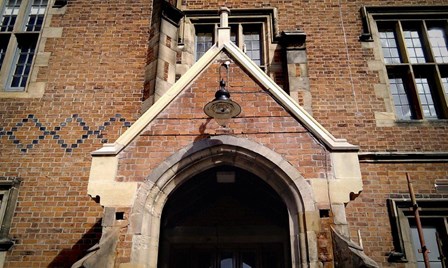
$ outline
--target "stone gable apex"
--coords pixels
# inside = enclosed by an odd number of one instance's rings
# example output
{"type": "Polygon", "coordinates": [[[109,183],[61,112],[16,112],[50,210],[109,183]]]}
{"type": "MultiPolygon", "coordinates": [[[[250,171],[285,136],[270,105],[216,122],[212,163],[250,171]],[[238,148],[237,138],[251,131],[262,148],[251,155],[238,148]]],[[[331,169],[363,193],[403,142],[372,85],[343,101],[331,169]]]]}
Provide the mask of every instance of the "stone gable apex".
{"type": "Polygon", "coordinates": [[[284,109],[290,113],[292,117],[304,126],[317,139],[331,151],[358,151],[358,147],[349,143],[344,139],[340,139],[336,138],[320,124],[308,113],[300,106],[244,53],[235,45],[231,42],[225,42],[211,47],[208,52],[201,57],[156,103],[152,106],[124,133],[112,144],[106,144],[98,150],[92,152],[92,155],[116,155],[144,130],[146,126],[152,122],[178,95],[194,82],[197,77],[217,59],[222,52],[225,52],[234,62],[238,64],[259,84],[267,90],[270,94],[284,109]]]}
{"type": "Polygon", "coordinates": [[[284,153],[282,159],[298,167],[297,173],[305,172],[305,177],[311,188],[317,204],[346,203],[350,200],[351,193],[359,193],[362,189],[362,182],[358,156],[358,147],[349,143],[344,139],[335,138],[253,62],[243,51],[230,41],[230,33],[226,19],[227,9],[223,7],[221,14],[221,26],[218,30],[217,42],[124,133],[113,144],[106,144],[100,149],[92,153],[92,162],[89,179],[88,194],[92,196],[98,196],[102,205],[128,207],[132,206],[138,188],[152,170],[163,163],[176,150],[180,150],[192,142],[196,145],[198,140],[207,138],[202,131],[203,124],[198,128],[191,124],[178,124],[187,117],[191,119],[188,110],[196,114],[196,123],[202,120],[206,126],[210,120],[203,111],[203,105],[212,100],[215,91],[218,87],[219,73],[223,62],[229,60],[231,64],[230,72],[236,71],[237,75],[227,82],[232,83],[233,78],[241,84],[236,86],[229,85],[229,91],[234,92],[233,98],[243,106],[242,116],[236,116],[231,122],[232,127],[230,132],[214,132],[206,133],[214,137],[218,134],[226,134],[243,137],[252,134],[252,141],[256,140],[263,146],[284,153]],[[249,108],[252,102],[240,98],[244,90],[250,98],[259,98],[262,102],[253,101],[251,106],[268,107],[268,109],[261,108],[255,115],[253,110],[246,121],[244,107],[249,108]],[[271,113],[267,117],[282,118],[281,122],[270,119],[268,124],[258,119],[264,112],[271,113]],[[194,103],[194,107],[185,107],[186,104],[194,103]],[[286,128],[295,125],[290,133],[286,128]],[[275,130],[286,130],[279,135],[275,130]],[[250,95],[251,88],[257,93],[250,95]],[[179,131],[185,132],[185,135],[179,135],[179,131]],[[296,143],[299,147],[289,146],[296,143]],[[191,138],[198,133],[202,135],[191,138]],[[199,97],[193,97],[197,92],[199,97]],[[250,128],[252,132],[245,133],[250,128]],[[302,145],[308,146],[303,150],[302,145]],[[256,138],[256,134],[263,134],[256,138]],[[151,157],[150,153],[157,157],[151,157]]]}

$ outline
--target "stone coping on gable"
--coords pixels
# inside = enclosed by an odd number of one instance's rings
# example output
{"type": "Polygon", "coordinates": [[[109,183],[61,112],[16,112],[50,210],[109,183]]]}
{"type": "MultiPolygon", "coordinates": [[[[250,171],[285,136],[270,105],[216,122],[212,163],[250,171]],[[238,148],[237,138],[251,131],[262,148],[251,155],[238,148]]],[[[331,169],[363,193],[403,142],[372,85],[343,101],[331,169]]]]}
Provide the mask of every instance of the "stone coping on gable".
{"type": "Polygon", "coordinates": [[[359,147],[348,143],[346,139],[336,138],[299,105],[246,55],[234,44],[230,41],[219,46],[215,45],[206,52],[199,61],[195,64],[152,106],[124,133],[112,144],[106,144],[97,151],[92,152],[92,156],[99,155],[116,155],[141,133],[146,126],[150,123],[188,86],[211,64],[213,60],[217,58],[221,52],[226,52],[236,61],[259,83],[270,93],[277,102],[289,112],[297,120],[301,123],[322,143],[331,151],[358,151],[359,147]]]}

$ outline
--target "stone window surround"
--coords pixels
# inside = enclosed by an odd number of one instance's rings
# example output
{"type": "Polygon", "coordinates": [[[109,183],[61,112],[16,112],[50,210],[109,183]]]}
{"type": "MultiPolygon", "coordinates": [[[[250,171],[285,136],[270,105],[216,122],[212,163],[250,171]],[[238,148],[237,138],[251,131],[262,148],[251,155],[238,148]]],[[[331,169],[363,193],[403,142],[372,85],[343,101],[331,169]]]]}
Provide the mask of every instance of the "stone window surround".
{"type": "MultiPolygon", "coordinates": [[[[100,203],[103,207],[131,208],[129,231],[134,234],[131,258],[132,263],[139,263],[145,267],[154,267],[157,260],[157,244],[159,225],[159,217],[151,212],[160,213],[168,194],[174,189],[180,180],[189,178],[193,173],[183,172],[178,174],[174,172],[184,164],[188,164],[194,171],[196,166],[202,168],[204,163],[214,164],[213,157],[217,153],[209,154],[215,150],[229,150],[227,154],[217,154],[228,159],[231,154],[230,165],[243,163],[233,162],[235,152],[240,152],[239,156],[244,158],[248,168],[261,166],[277,172],[277,187],[273,186],[276,190],[288,196],[292,215],[303,215],[300,219],[306,218],[305,225],[294,225],[305,227],[293,230],[295,235],[290,238],[303,246],[293,248],[296,252],[292,257],[295,267],[301,264],[293,260],[306,258],[303,263],[317,263],[315,228],[319,219],[319,209],[331,207],[334,214],[334,221],[338,232],[348,235],[348,225],[345,215],[345,204],[350,201],[351,193],[359,193],[362,189],[361,175],[357,152],[360,148],[350,144],[344,139],[335,138],[305,111],[264,72],[257,66],[238,48],[230,40],[230,31],[219,31],[222,35],[214,46],[198,61],[153,105],[123,134],[112,144],[106,144],[100,149],[92,153],[92,161],[89,179],[88,194],[93,197],[99,197],[100,203]],[[328,178],[312,178],[308,180],[297,178],[301,175],[294,167],[281,157],[275,161],[277,154],[266,147],[244,138],[229,136],[214,136],[212,140],[218,140],[220,145],[210,143],[215,142],[208,139],[202,144],[191,144],[170,157],[151,173],[144,184],[137,182],[122,182],[116,180],[121,153],[141,132],[152,121],[206,68],[211,61],[217,58],[224,53],[240,64],[251,76],[256,81],[268,91],[276,101],[289,111],[294,118],[308,128],[310,132],[330,152],[331,168],[328,178]],[[208,162],[191,157],[194,152],[208,162]],[[296,202],[295,196],[309,197],[296,202]],[[145,203],[136,202],[143,194],[145,203]],[[296,235],[300,232],[310,233],[308,235],[296,235]],[[254,166],[254,155],[259,164],[254,166]],[[152,249],[151,256],[148,256],[148,249],[152,249]],[[150,223],[143,227],[140,223],[150,223]],[[207,151],[209,157],[203,157],[207,151]],[[278,168],[272,169],[272,164],[278,168]],[[161,187],[166,190],[158,191],[161,187]],[[195,146],[194,150],[189,146],[195,146]]],[[[248,170],[258,175],[258,169],[248,170]]],[[[298,223],[298,217],[293,222],[298,223]]]]}
{"type": "Polygon", "coordinates": [[[130,225],[131,231],[134,235],[134,246],[132,252],[131,261],[139,263],[149,263],[149,267],[155,267],[157,259],[157,247],[151,247],[149,255],[146,248],[137,246],[143,244],[149,245],[158,244],[157,238],[160,227],[160,217],[165,203],[169,195],[184,181],[198,173],[217,165],[231,165],[246,169],[261,178],[279,193],[281,193],[289,212],[291,236],[292,258],[293,263],[303,262],[310,257],[314,260],[315,256],[308,256],[313,250],[303,250],[306,242],[310,248],[315,245],[315,235],[312,222],[318,221],[318,212],[315,208],[311,189],[302,176],[288,163],[279,155],[265,147],[245,139],[236,138],[231,136],[218,136],[208,140],[203,140],[179,151],[167,159],[158,168],[154,169],[138,190],[137,195],[130,219],[130,225]],[[151,221],[151,225],[143,224],[151,221]],[[300,240],[295,238],[301,236],[300,240]]]}
{"type": "Polygon", "coordinates": [[[349,201],[349,192],[356,192],[354,185],[359,183],[355,177],[359,176],[359,169],[356,152],[332,152],[330,155],[335,179],[326,180],[317,178],[308,180],[303,178],[299,172],[287,161],[282,156],[262,145],[244,138],[222,135],[200,141],[182,149],[168,158],[150,173],[145,182],[136,187],[138,183],[124,183],[115,181],[119,156],[99,155],[94,155],[89,182],[89,195],[94,196],[100,196],[101,204],[106,207],[131,207],[132,211],[129,217],[129,232],[134,235],[131,259],[133,263],[146,264],[150,267],[155,267],[157,262],[157,247],[150,246],[158,244],[158,233],[160,229],[160,217],[165,203],[170,193],[186,180],[199,172],[215,166],[225,164],[240,167],[252,172],[266,182],[283,197],[289,210],[293,267],[308,260],[313,263],[316,259],[316,235],[319,218],[319,208],[323,205],[331,203],[331,207],[334,214],[335,227],[338,232],[348,235],[347,222],[345,215],[345,203],[349,201]]]}
{"type": "MultiPolygon", "coordinates": [[[[0,98],[39,98],[44,95],[47,82],[39,81],[37,79],[39,72],[39,67],[45,67],[49,65],[49,60],[52,53],[45,51],[45,45],[48,38],[58,38],[62,37],[63,27],[50,27],[53,14],[54,15],[61,15],[65,13],[67,5],[59,3],[65,1],[49,0],[46,13],[44,20],[42,29],[38,39],[35,53],[30,74],[24,91],[5,91],[4,87],[6,83],[5,78],[1,79],[2,83],[0,87],[0,98]]],[[[14,53],[14,51],[8,51],[7,54],[14,53]]],[[[1,5],[7,0],[2,0],[0,4],[1,5]]]]}
{"type": "MultiPolygon", "coordinates": [[[[266,49],[266,34],[265,23],[256,20],[252,21],[245,19],[245,21],[234,21],[228,22],[232,30],[236,35],[236,45],[245,52],[244,44],[244,36],[243,32],[245,32],[246,28],[253,29],[252,31],[257,33],[260,37],[260,43],[259,41],[260,49],[260,56],[261,56],[259,68],[266,69],[267,62],[266,59],[268,51],[266,49]]],[[[192,24],[194,24],[195,32],[199,29],[196,27],[207,27],[207,33],[213,33],[213,43],[215,43],[217,39],[218,22],[198,22],[193,20],[192,24]]],[[[197,61],[198,56],[195,50],[195,57],[197,61]]],[[[195,41],[195,46],[197,41],[195,41]]]]}
{"type": "MultiPolygon", "coordinates": [[[[278,43],[280,36],[277,23],[278,19],[276,8],[257,8],[255,9],[231,9],[229,16],[229,24],[258,24],[261,28],[261,44],[262,56],[261,54],[262,61],[261,65],[266,72],[270,68],[269,64],[272,60],[274,54],[272,44],[278,43]]],[[[215,25],[215,29],[219,26],[220,18],[218,13],[214,10],[181,10],[186,15],[180,25],[178,39],[178,45],[182,51],[188,51],[189,56],[182,56],[182,62],[178,63],[183,64],[192,65],[196,60],[196,56],[194,50],[195,25],[215,25]],[[186,46],[194,46],[190,48],[186,46]]],[[[214,41],[215,43],[217,40],[217,30],[215,30],[214,41]]],[[[181,68],[177,75],[183,75],[182,68],[181,68]]]]}
{"type": "MultiPolygon", "coordinates": [[[[277,8],[256,8],[254,9],[231,9],[228,17],[229,21],[228,23],[230,24],[234,21],[242,22],[243,23],[246,21],[250,22],[254,22],[265,23],[267,28],[266,30],[270,33],[269,37],[271,42],[278,42],[280,35],[277,22],[278,21],[277,8]]],[[[185,14],[185,18],[189,19],[193,23],[202,23],[219,24],[220,18],[218,12],[215,10],[181,10],[185,14]]],[[[181,30],[179,34],[179,40],[181,44],[182,42],[183,35],[181,30]]]]}
{"type": "Polygon", "coordinates": [[[440,119],[398,120],[395,113],[394,103],[390,91],[388,75],[383,57],[379,40],[379,32],[375,20],[380,19],[387,19],[396,20],[402,18],[411,18],[417,20],[436,18],[448,18],[448,6],[429,6],[425,7],[419,6],[402,6],[398,7],[370,6],[364,6],[360,8],[363,30],[359,38],[364,49],[372,49],[374,54],[374,60],[367,61],[367,69],[378,73],[380,82],[374,85],[375,94],[378,98],[383,99],[385,107],[385,111],[375,111],[376,125],[380,127],[402,126],[409,124],[436,124],[448,122],[446,119],[440,119]]]}
{"type": "MultiPolygon", "coordinates": [[[[265,35],[266,31],[263,22],[255,21],[248,21],[246,18],[244,21],[240,21],[230,22],[231,33],[236,35],[234,41],[237,46],[245,52],[246,52],[245,42],[245,36],[244,32],[255,32],[260,38],[259,42],[260,48],[259,47],[261,59],[260,60],[262,64],[260,66],[262,69],[265,68],[266,62],[264,57],[266,51],[265,47],[266,41],[265,35]]],[[[202,33],[213,34],[213,41],[217,41],[217,31],[219,27],[217,22],[207,22],[203,23],[199,22],[200,23],[193,23],[195,27],[195,31],[198,32],[198,27],[202,27],[202,33]]],[[[195,50],[196,58],[198,58],[198,54],[195,50]]]]}
{"type": "Polygon", "coordinates": [[[0,213],[0,221],[1,225],[0,232],[0,267],[3,267],[5,261],[6,253],[14,244],[14,242],[9,236],[9,232],[17,201],[18,195],[18,188],[21,182],[19,178],[13,177],[0,177],[0,191],[3,196],[1,200],[0,213]]]}
{"type": "Polygon", "coordinates": [[[1,200],[0,213],[0,221],[1,225],[0,230],[0,251],[8,250],[12,245],[12,241],[8,237],[11,222],[16,204],[18,193],[18,188],[21,182],[18,178],[4,178],[0,177],[0,194],[3,196],[1,200]]]}
{"type": "MultiPolygon", "coordinates": [[[[195,25],[205,24],[218,26],[219,22],[218,12],[214,10],[189,10],[181,6],[177,9],[167,4],[163,13],[160,29],[159,52],[159,60],[148,65],[145,71],[146,77],[146,82],[149,86],[149,96],[142,104],[142,111],[145,111],[157,100],[182,76],[196,63],[195,44],[195,25]],[[177,40],[176,45],[165,46],[164,44],[171,44],[170,40],[177,40]],[[168,73],[163,72],[168,66],[168,73]]],[[[289,78],[284,83],[284,90],[290,94],[297,103],[301,103],[308,112],[312,113],[305,45],[306,34],[300,30],[278,32],[278,17],[276,8],[256,8],[252,9],[230,9],[229,23],[256,24],[263,28],[262,55],[263,60],[262,65],[264,71],[273,78],[279,73],[283,73],[289,78]],[[273,58],[280,53],[279,49],[288,56],[287,72],[282,65],[273,58]]],[[[214,41],[218,41],[216,29],[214,41]]]]}

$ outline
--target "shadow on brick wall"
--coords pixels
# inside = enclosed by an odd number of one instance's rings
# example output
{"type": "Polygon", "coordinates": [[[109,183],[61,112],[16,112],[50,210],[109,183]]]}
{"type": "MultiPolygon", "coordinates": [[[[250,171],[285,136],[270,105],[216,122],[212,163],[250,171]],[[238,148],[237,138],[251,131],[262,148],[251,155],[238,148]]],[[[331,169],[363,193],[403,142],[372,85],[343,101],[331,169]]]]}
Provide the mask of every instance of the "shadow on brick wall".
{"type": "Polygon", "coordinates": [[[86,255],[88,249],[92,247],[96,244],[99,243],[102,233],[101,219],[99,219],[92,228],[87,231],[78,242],[68,249],[62,249],[60,252],[48,266],[48,267],[53,268],[61,268],[70,267],[77,261],[86,255]]]}

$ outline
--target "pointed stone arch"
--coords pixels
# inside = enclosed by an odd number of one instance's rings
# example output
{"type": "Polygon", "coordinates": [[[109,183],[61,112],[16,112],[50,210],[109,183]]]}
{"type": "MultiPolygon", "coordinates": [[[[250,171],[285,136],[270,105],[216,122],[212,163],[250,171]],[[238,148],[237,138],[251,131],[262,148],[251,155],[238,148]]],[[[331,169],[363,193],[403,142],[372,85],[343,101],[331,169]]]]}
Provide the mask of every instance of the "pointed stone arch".
{"type": "Polygon", "coordinates": [[[141,264],[145,267],[157,267],[158,248],[160,229],[160,221],[163,209],[171,193],[190,178],[210,168],[220,165],[229,165],[244,169],[256,175],[273,188],[283,200],[287,208],[289,217],[290,238],[292,267],[308,267],[312,261],[317,259],[316,253],[315,232],[307,228],[313,221],[318,220],[318,212],[315,206],[315,200],[311,187],[294,166],[293,166],[280,155],[272,150],[258,143],[247,139],[224,135],[201,140],[190,145],[174,154],[153,170],[138,190],[136,199],[132,209],[130,230],[133,235],[131,262],[141,264]]]}

